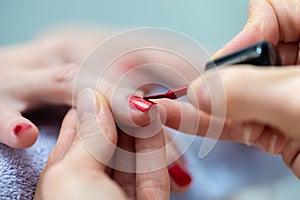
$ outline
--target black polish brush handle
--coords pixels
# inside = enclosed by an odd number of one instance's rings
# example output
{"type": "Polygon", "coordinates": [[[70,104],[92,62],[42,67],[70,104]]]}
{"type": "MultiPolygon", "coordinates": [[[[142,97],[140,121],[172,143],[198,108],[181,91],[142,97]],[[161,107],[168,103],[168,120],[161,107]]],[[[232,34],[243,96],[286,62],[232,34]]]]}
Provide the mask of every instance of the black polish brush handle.
{"type": "Polygon", "coordinates": [[[206,70],[208,70],[214,68],[218,66],[237,65],[238,64],[246,64],[258,66],[281,66],[282,64],[281,58],[276,48],[270,43],[266,41],[262,41],[260,42],[242,49],[224,56],[208,62],[206,65],[206,70]]]}

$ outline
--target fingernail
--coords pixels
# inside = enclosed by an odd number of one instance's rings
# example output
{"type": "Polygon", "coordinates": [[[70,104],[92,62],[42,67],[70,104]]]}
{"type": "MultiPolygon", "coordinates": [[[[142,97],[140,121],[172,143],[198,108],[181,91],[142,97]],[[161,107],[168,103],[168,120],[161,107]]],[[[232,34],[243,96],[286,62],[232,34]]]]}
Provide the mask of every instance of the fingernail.
{"type": "Polygon", "coordinates": [[[28,124],[24,123],[19,123],[21,124],[17,124],[14,129],[15,130],[13,130],[16,135],[19,135],[28,130],[32,128],[32,126],[28,124]]]}
{"type": "Polygon", "coordinates": [[[275,150],[278,136],[274,134],[271,136],[269,148],[269,153],[271,154],[275,154],[275,150]]]}
{"type": "Polygon", "coordinates": [[[192,180],[191,176],[178,165],[174,165],[170,167],[168,169],[170,177],[172,178],[177,185],[182,187],[186,186],[190,184],[192,180]]]}
{"type": "Polygon", "coordinates": [[[79,92],[77,102],[77,109],[79,117],[80,121],[81,120],[87,116],[94,115],[98,113],[99,109],[99,107],[96,100],[95,94],[93,89],[87,88],[88,89],[83,89],[83,90],[79,92]]]}
{"type": "Polygon", "coordinates": [[[211,57],[211,59],[215,59],[222,56],[223,54],[223,50],[222,49],[218,51],[211,57]]]}
{"type": "Polygon", "coordinates": [[[243,128],[244,139],[244,143],[248,146],[251,146],[252,142],[251,144],[250,138],[251,140],[252,131],[252,127],[249,125],[244,125],[243,128]]]}
{"type": "Polygon", "coordinates": [[[129,104],[133,107],[143,112],[145,112],[149,110],[154,104],[155,106],[155,103],[150,101],[137,96],[131,96],[129,100],[129,104]]]}
{"type": "Polygon", "coordinates": [[[100,107],[99,104],[102,104],[100,105],[105,104],[107,107],[108,105],[108,104],[104,96],[103,95],[96,91],[95,90],[96,101],[97,99],[98,109],[100,107]]]}
{"type": "Polygon", "coordinates": [[[199,104],[200,108],[206,108],[210,107],[210,94],[205,82],[206,82],[206,79],[203,77],[205,76],[201,76],[192,82],[188,89],[188,97],[190,102],[194,105],[198,107],[199,104]]]}

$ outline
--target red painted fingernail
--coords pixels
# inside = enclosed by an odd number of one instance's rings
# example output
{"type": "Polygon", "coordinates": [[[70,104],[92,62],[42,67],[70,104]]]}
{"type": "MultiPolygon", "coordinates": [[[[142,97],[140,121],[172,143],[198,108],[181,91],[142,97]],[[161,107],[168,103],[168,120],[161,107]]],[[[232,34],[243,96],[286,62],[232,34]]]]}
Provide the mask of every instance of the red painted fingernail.
{"type": "Polygon", "coordinates": [[[32,126],[28,124],[22,123],[21,123],[17,125],[16,126],[14,129],[14,133],[17,135],[21,134],[23,132],[32,128],[32,126]]]}
{"type": "Polygon", "coordinates": [[[171,177],[175,182],[178,185],[182,187],[186,186],[190,184],[192,180],[191,176],[178,165],[174,165],[170,167],[169,168],[168,170],[171,177]]]}
{"type": "Polygon", "coordinates": [[[129,100],[129,104],[133,107],[143,112],[148,111],[151,107],[151,106],[155,105],[155,103],[137,96],[131,96],[129,100]]]}

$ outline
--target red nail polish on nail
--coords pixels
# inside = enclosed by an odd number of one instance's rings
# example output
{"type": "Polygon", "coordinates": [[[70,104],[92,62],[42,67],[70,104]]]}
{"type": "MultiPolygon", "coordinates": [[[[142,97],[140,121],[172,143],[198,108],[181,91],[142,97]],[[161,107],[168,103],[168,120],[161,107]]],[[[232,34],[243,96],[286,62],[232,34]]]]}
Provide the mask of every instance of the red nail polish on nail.
{"type": "Polygon", "coordinates": [[[135,96],[131,96],[129,100],[130,105],[139,110],[143,112],[148,111],[151,107],[151,106],[155,105],[155,103],[150,101],[150,100],[143,99],[142,97],[135,96]]]}
{"type": "Polygon", "coordinates": [[[171,177],[176,183],[178,185],[182,187],[186,186],[191,183],[192,179],[190,175],[186,172],[178,165],[174,165],[170,167],[169,168],[168,170],[171,177]]]}
{"type": "Polygon", "coordinates": [[[17,136],[18,135],[23,132],[27,130],[32,128],[32,126],[28,124],[22,123],[19,124],[14,128],[14,132],[17,136]]]}

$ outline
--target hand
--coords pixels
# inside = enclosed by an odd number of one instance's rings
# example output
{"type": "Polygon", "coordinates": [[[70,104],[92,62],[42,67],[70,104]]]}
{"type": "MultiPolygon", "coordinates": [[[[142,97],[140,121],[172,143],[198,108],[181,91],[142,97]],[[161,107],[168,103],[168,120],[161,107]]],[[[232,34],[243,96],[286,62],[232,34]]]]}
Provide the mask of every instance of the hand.
{"type": "MultiPolygon", "coordinates": [[[[25,148],[34,144],[38,136],[38,132],[37,128],[33,123],[21,116],[21,113],[46,105],[72,105],[73,88],[79,68],[79,65],[91,49],[100,42],[103,38],[101,34],[97,32],[92,33],[88,32],[83,32],[81,29],[82,34],[61,33],[62,36],[54,35],[35,40],[28,43],[0,49],[0,71],[3,76],[0,81],[0,112],[4,114],[0,118],[0,122],[5,125],[1,126],[0,131],[0,142],[15,148],[25,148]]],[[[116,117],[120,121],[127,117],[127,111],[129,110],[135,123],[142,125],[148,124],[151,120],[147,112],[145,114],[133,109],[129,109],[128,100],[125,96],[132,93],[129,89],[124,89],[120,95],[115,99],[116,105],[128,105],[125,112],[124,107],[120,106],[120,111],[116,117]]],[[[105,86],[99,89],[104,93],[107,98],[112,99],[110,91],[114,86],[111,80],[107,80],[105,86]]],[[[90,82],[84,82],[79,88],[84,88],[89,86],[90,82]]],[[[96,80],[100,77],[94,77],[89,73],[90,80],[96,80]]],[[[122,69],[123,65],[117,64],[122,69]]]]}
{"type": "MultiPolygon", "coordinates": [[[[87,32],[80,34],[68,33],[66,37],[56,35],[52,36],[48,36],[32,41],[28,43],[15,46],[2,48],[0,51],[0,73],[3,75],[0,81],[0,110],[1,114],[0,121],[4,125],[0,127],[0,142],[15,148],[25,148],[34,144],[38,136],[38,128],[32,123],[20,114],[45,105],[72,105],[73,86],[79,69],[79,65],[88,52],[103,39],[102,35],[97,32],[93,33],[87,32]],[[80,40],[77,38],[85,38],[80,40]],[[81,49],[76,51],[73,49],[81,49]]],[[[147,114],[143,114],[135,110],[131,110],[133,118],[135,122],[144,125],[150,122],[150,118],[147,114]]],[[[108,88],[103,88],[105,95],[111,99],[110,90],[108,89],[113,87],[108,80],[106,86],[108,88]]],[[[122,96],[114,99],[128,106],[128,100],[122,96]]],[[[84,83],[81,87],[87,87],[90,83],[84,83]]],[[[124,90],[127,95],[131,90],[124,90]]],[[[120,119],[125,114],[120,113],[120,119]]],[[[96,78],[91,76],[91,79],[96,78]]]]}
{"type": "MultiPolygon", "coordinates": [[[[208,72],[194,81],[189,88],[188,98],[195,107],[185,104],[180,104],[184,113],[188,118],[193,119],[197,116],[200,116],[199,126],[196,132],[198,134],[204,136],[208,129],[208,124],[211,122],[218,123],[222,121],[218,117],[224,116],[211,116],[211,106],[213,100],[213,106],[226,109],[226,120],[221,134],[216,137],[216,139],[235,141],[244,143],[248,145],[255,145],[272,154],[282,153],[284,162],[288,165],[299,178],[300,155],[299,157],[300,145],[299,124],[297,121],[300,115],[299,106],[299,98],[296,93],[300,88],[300,75],[298,55],[299,53],[299,30],[290,24],[300,24],[299,19],[293,13],[297,12],[297,7],[300,1],[270,1],[252,0],[250,4],[249,13],[249,19],[243,31],[236,36],[233,40],[222,49],[216,53],[215,57],[222,55],[262,40],[267,40],[272,42],[278,49],[283,59],[284,65],[295,65],[288,68],[258,68],[247,66],[236,66],[219,70],[219,73],[215,70],[208,72]],[[200,111],[194,108],[200,108],[200,111]]],[[[167,123],[170,127],[179,128],[177,123],[181,116],[173,113],[179,113],[179,105],[166,101],[161,101],[168,112],[168,116],[167,123]]],[[[188,128],[181,131],[192,132],[188,128]]]]}
{"type": "MultiPolygon", "coordinates": [[[[0,87],[0,104],[1,102],[0,111],[4,113],[0,119],[5,125],[0,132],[0,142],[4,143],[12,147],[19,148],[29,147],[35,142],[38,135],[38,130],[36,126],[28,120],[22,117],[20,113],[48,104],[61,105],[72,105],[73,86],[76,81],[76,75],[79,69],[78,65],[74,64],[68,64],[67,62],[79,63],[92,48],[102,39],[101,34],[97,33],[92,34],[87,32],[78,35],[71,32],[53,36],[47,36],[41,39],[33,41],[27,44],[2,49],[0,53],[0,64],[7,67],[1,69],[2,73],[6,75],[0,87]],[[14,84],[6,84],[12,80],[19,80],[14,84]],[[19,134],[12,134],[16,129],[19,134]]],[[[178,151],[174,143],[168,146],[167,153],[168,161],[173,161],[169,167],[171,178],[171,189],[175,192],[181,192],[187,190],[191,182],[191,178],[186,168],[180,151],[178,151]],[[185,180],[180,180],[178,169],[186,178],[185,180]],[[174,169],[177,169],[177,176],[176,174],[174,169]]],[[[128,94],[132,94],[130,90],[124,88],[119,96],[115,97],[113,101],[117,101],[114,108],[120,111],[113,116],[126,123],[129,110],[130,115],[135,123],[141,126],[149,125],[152,120],[148,112],[143,113],[135,109],[130,108],[128,104],[128,94]]],[[[111,80],[107,80],[104,88],[99,88],[110,102],[112,103],[111,90],[114,86],[111,80]]],[[[129,60],[122,60],[117,64],[122,69],[129,60]]],[[[166,133],[166,141],[170,141],[170,134],[166,133]]],[[[91,83],[84,83],[81,88],[87,87],[91,83]]],[[[89,74],[90,79],[99,78],[89,74]]],[[[130,60],[135,62],[135,57],[131,57],[130,60]]],[[[135,65],[129,65],[130,69],[135,65]]],[[[77,33],[81,31],[73,31],[77,33]]],[[[141,61],[135,63],[143,62],[141,61]]]]}
{"type": "MultiPolygon", "coordinates": [[[[35,199],[103,199],[109,197],[112,199],[125,199],[125,193],[121,189],[122,186],[130,199],[169,199],[169,186],[168,173],[166,167],[145,173],[133,174],[134,176],[130,174],[115,170],[112,168],[106,168],[106,164],[112,159],[117,167],[125,161],[127,166],[132,166],[131,160],[114,155],[115,148],[117,145],[117,131],[109,107],[104,98],[101,94],[94,95],[92,89],[84,89],[79,95],[77,105],[77,109],[79,124],[76,131],[75,119],[76,111],[72,109],[66,116],[63,123],[57,144],[50,156],[46,166],[40,178],[35,199]]],[[[135,147],[137,152],[150,152],[164,146],[163,132],[161,132],[152,137],[139,140],[135,147]]],[[[158,161],[166,163],[166,157],[165,152],[161,151],[158,161]]],[[[130,140],[122,140],[121,146],[130,146],[130,140]]],[[[135,167],[144,168],[146,163],[141,163],[135,167]]],[[[147,166],[151,166],[151,160],[147,160],[147,166]]]]}
{"type": "Polygon", "coordinates": [[[0,50],[0,72],[2,75],[0,82],[0,109],[1,115],[0,120],[2,125],[0,128],[0,142],[15,148],[23,148],[31,146],[36,141],[38,134],[38,129],[33,123],[21,116],[21,112],[32,109],[46,103],[59,104],[64,103],[67,99],[62,91],[68,84],[68,80],[66,77],[65,81],[61,81],[61,74],[67,72],[71,66],[64,63],[64,59],[58,55],[61,49],[61,44],[54,40],[48,39],[50,40],[40,40],[17,46],[4,48],[0,50]]]}
{"type": "Polygon", "coordinates": [[[40,178],[38,188],[36,194],[35,199],[102,199],[108,196],[113,199],[125,199],[125,194],[121,189],[105,172],[105,162],[109,162],[113,154],[117,141],[117,135],[116,130],[112,116],[108,106],[105,100],[101,95],[97,95],[97,105],[95,105],[96,100],[92,90],[88,89],[79,94],[78,111],[72,110],[67,114],[63,122],[58,141],[47,162],[47,164],[40,178]],[[76,118],[76,114],[78,114],[79,124],[77,128],[75,122],[76,118]],[[104,164],[97,160],[100,159],[104,164]],[[94,111],[96,107],[98,110],[94,111]],[[77,129],[79,133],[77,135],[77,129]]]}
{"type": "Polygon", "coordinates": [[[223,48],[218,51],[213,57],[218,57],[263,40],[266,40],[273,43],[277,48],[282,58],[284,65],[292,65],[299,64],[299,40],[300,28],[299,30],[300,19],[298,16],[298,12],[300,1],[298,0],[251,0],[249,7],[249,17],[244,29],[223,48]]]}

